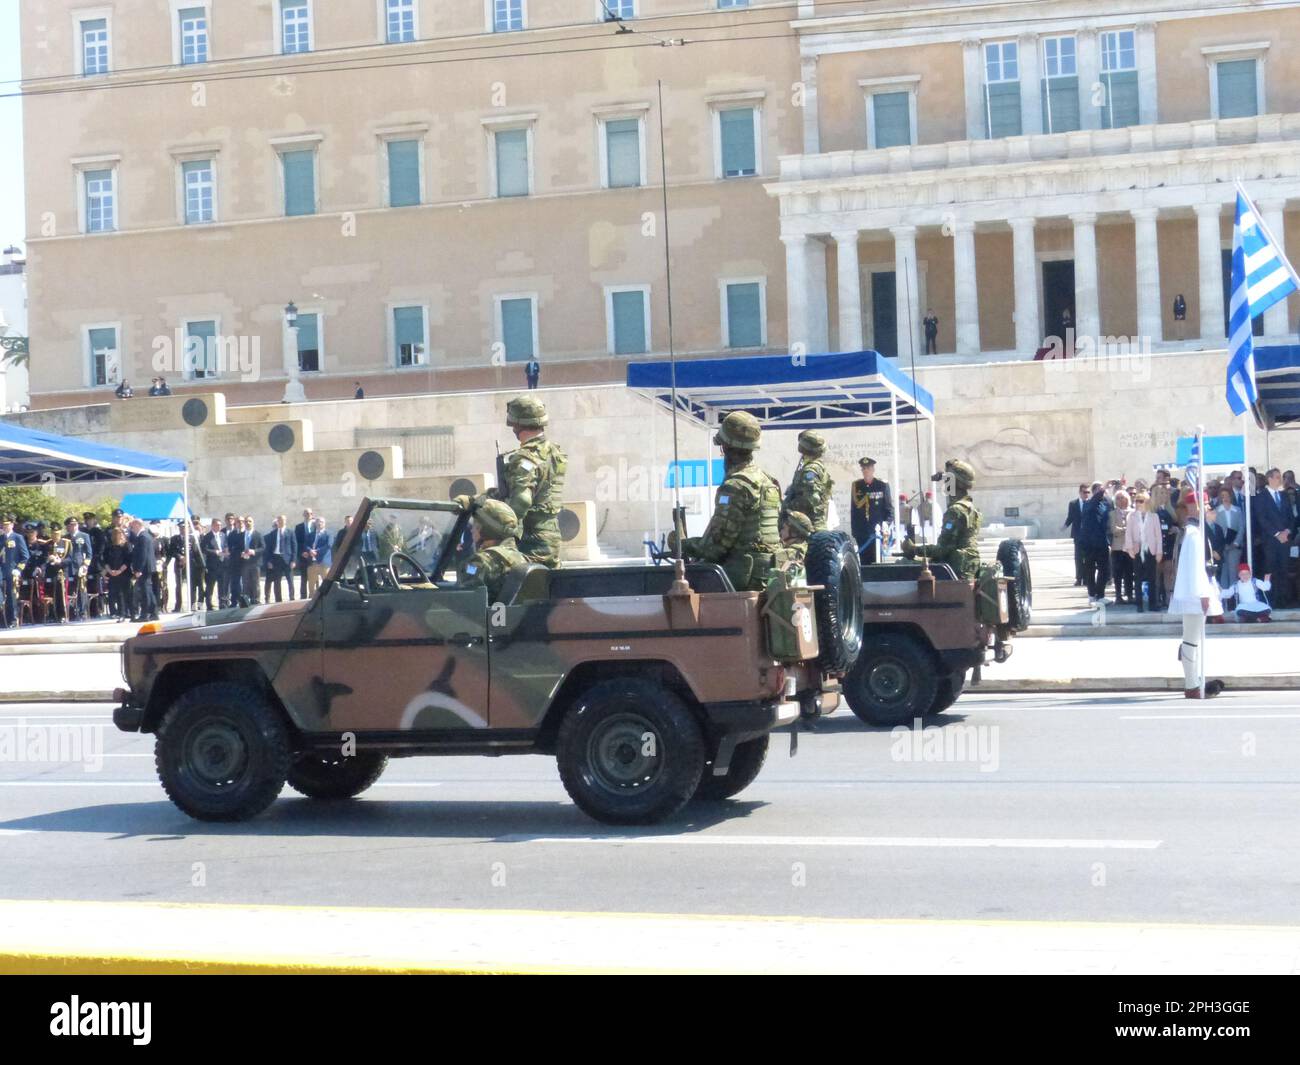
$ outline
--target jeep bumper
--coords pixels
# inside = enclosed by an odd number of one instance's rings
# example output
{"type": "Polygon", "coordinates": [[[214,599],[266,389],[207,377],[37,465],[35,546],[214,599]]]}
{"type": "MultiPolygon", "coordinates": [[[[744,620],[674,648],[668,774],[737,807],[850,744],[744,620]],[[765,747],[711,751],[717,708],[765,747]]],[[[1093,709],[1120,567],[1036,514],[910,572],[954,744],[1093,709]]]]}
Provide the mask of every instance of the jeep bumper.
{"type": "Polygon", "coordinates": [[[131,694],[128,689],[118,688],[113,693],[114,700],[120,704],[113,710],[113,722],[115,727],[122,731],[131,732],[140,732],[144,714],[144,707],[132,705],[131,700],[131,694]]]}

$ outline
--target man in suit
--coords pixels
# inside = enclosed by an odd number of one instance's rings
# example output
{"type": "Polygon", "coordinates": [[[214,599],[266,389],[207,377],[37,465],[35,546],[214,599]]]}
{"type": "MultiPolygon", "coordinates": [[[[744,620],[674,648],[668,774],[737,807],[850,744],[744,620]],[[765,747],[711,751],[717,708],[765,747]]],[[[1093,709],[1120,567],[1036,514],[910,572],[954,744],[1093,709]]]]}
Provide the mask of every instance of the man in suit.
{"type": "Polygon", "coordinates": [[[1073,586],[1078,587],[1084,583],[1084,558],[1080,538],[1082,507],[1089,497],[1089,486],[1085,484],[1079,484],[1077,498],[1071,501],[1067,509],[1067,518],[1063,527],[1069,530],[1074,549],[1075,581],[1073,586]]]}
{"type": "Polygon", "coordinates": [[[134,538],[131,556],[131,571],[134,582],[136,621],[147,621],[158,620],[158,603],[154,596],[154,586],[153,579],[157,562],[155,545],[153,536],[140,520],[136,519],[130,524],[134,538]]]}
{"type": "Polygon", "coordinates": [[[1272,604],[1275,609],[1283,609],[1291,604],[1290,547],[1295,538],[1296,526],[1296,515],[1286,494],[1283,490],[1281,473],[1276,467],[1268,471],[1265,478],[1266,484],[1256,497],[1254,510],[1256,526],[1260,536],[1263,558],[1263,569],[1272,586],[1272,604]]]}
{"type": "Polygon", "coordinates": [[[540,375],[540,363],[534,355],[526,364],[525,368],[526,372],[527,387],[531,390],[538,387],[540,375]]]}
{"type": "Polygon", "coordinates": [[[243,547],[240,558],[242,596],[239,605],[247,606],[259,604],[259,579],[262,568],[265,551],[264,537],[256,530],[253,516],[245,516],[243,520],[243,547]]]}
{"type": "Polygon", "coordinates": [[[294,527],[296,562],[299,573],[299,594],[301,598],[307,598],[308,571],[311,563],[308,554],[311,548],[311,543],[314,539],[315,527],[313,511],[308,507],[302,513],[303,520],[294,527]]]}
{"type": "Polygon", "coordinates": [[[243,520],[240,516],[232,514],[228,516],[226,537],[227,545],[227,558],[224,575],[223,606],[236,607],[242,605],[243,592],[242,583],[242,566],[246,537],[243,520]]]}
{"type": "Polygon", "coordinates": [[[373,563],[378,561],[378,540],[373,528],[373,522],[368,520],[366,526],[361,535],[359,545],[361,556],[364,561],[373,563]]]}
{"type": "Polygon", "coordinates": [[[19,620],[19,600],[23,570],[29,559],[29,553],[24,537],[14,531],[15,516],[7,513],[0,522],[0,583],[3,589],[3,622],[5,629],[17,625],[19,620]]]}
{"type": "Polygon", "coordinates": [[[875,459],[862,457],[859,464],[863,476],[852,484],[850,493],[851,509],[850,522],[852,535],[857,544],[864,565],[883,561],[883,548],[881,540],[881,523],[894,523],[894,507],[891,489],[887,483],[875,478],[875,459]]]}
{"type": "Polygon", "coordinates": [[[333,537],[327,532],[325,518],[317,516],[314,522],[314,528],[307,551],[308,561],[308,571],[307,596],[313,595],[332,564],[333,537]]]}
{"type": "Polygon", "coordinates": [[[205,560],[201,544],[203,531],[200,519],[195,515],[187,529],[187,541],[189,553],[190,579],[190,610],[197,610],[203,595],[205,584],[205,560]]]}
{"type": "MultiPolygon", "coordinates": [[[[220,520],[213,517],[209,531],[200,538],[200,547],[203,557],[205,580],[204,602],[207,610],[213,609],[213,593],[215,589],[220,594],[227,550],[227,540],[220,520]]],[[[218,606],[227,605],[218,598],[218,606]]]]}
{"type": "Polygon", "coordinates": [[[1104,600],[1106,586],[1109,580],[1109,566],[1111,546],[1111,534],[1109,518],[1111,507],[1101,483],[1097,482],[1091,486],[1091,495],[1081,506],[1079,525],[1080,529],[1078,543],[1083,552],[1085,582],[1088,588],[1090,603],[1097,604],[1104,600]]]}
{"type": "Polygon", "coordinates": [[[332,548],[334,553],[338,552],[341,546],[343,540],[351,526],[354,519],[354,515],[347,515],[343,524],[334,536],[332,548]]]}
{"type": "Polygon", "coordinates": [[[276,602],[283,601],[282,585],[287,585],[289,601],[295,599],[292,570],[297,553],[295,536],[287,526],[286,516],[278,515],[274,520],[273,526],[264,539],[265,577],[263,595],[265,602],[270,603],[273,588],[276,602]]]}

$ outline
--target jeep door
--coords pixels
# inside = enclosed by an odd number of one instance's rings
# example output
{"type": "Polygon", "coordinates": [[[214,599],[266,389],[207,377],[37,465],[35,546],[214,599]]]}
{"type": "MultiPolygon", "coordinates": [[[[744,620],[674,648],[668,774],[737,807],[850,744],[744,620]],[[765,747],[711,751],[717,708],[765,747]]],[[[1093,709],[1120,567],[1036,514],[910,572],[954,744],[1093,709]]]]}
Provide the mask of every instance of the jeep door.
{"type": "Polygon", "coordinates": [[[346,556],[336,559],[321,604],[321,641],[324,680],[329,708],[325,718],[327,730],[412,734],[486,728],[488,719],[487,596],[485,588],[458,589],[440,567],[451,563],[459,513],[454,505],[378,501],[368,509],[369,527],[350,531],[340,549],[346,556]]]}

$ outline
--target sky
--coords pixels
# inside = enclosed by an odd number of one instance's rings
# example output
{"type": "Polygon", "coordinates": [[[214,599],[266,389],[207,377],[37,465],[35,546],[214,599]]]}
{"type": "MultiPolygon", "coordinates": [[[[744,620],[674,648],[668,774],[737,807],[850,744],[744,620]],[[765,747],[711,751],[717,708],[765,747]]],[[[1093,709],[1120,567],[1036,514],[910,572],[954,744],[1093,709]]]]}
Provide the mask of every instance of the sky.
{"type": "Polygon", "coordinates": [[[20,75],[19,0],[0,0],[0,248],[22,241],[25,234],[22,149],[21,99],[6,95],[17,91],[20,75]]]}

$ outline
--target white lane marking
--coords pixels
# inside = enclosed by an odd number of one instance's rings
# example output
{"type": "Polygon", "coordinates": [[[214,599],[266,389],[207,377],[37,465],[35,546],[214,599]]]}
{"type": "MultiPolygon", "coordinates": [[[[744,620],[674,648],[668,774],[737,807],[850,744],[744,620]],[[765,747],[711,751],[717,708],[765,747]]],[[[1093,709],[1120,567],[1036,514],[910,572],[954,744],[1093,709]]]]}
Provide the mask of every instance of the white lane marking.
{"type": "Polygon", "coordinates": [[[14,836],[33,833],[35,830],[4,829],[0,829],[0,836],[14,836]]]}
{"type": "Polygon", "coordinates": [[[75,720],[80,721],[102,721],[111,722],[111,715],[45,714],[32,713],[21,715],[0,715],[0,721],[38,722],[43,723],[69,721],[75,720]]]}
{"type": "MultiPolygon", "coordinates": [[[[161,787],[156,779],[135,781],[86,779],[88,780],[50,780],[0,781],[0,787],[161,787]]],[[[380,782],[372,786],[372,790],[376,788],[398,789],[407,788],[434,788],[443,786],[443,782],[380,782]]],[[[131,755],[119,755],[119,757],[135,757],[131,755]]],[[[144,755],[140,757],[152,757],[152,755],[144,755]]],[[[73,766],[77,763],[67,763],[73,766]]]]}
{"type": "Polygon", "coordinates": [[[1243,720],[1266,719],[1293,719],[1300,718],[1300,713],[1249,713],[1245,714],[1173,714],[1133,715],[1121,716],[1120,720],[1243,720]]]}
{"type": "Polygon", "coordinates": [[[856,837],[700,835],[666,836],[559,836],[537,837],[522,835],[507,835],[501,841],[547,844],[658,844],[675,846],[842,847],[978,848],[1153,850],[1162,845],[1162,840],[993,838],[923,837],[856,837]]]}

